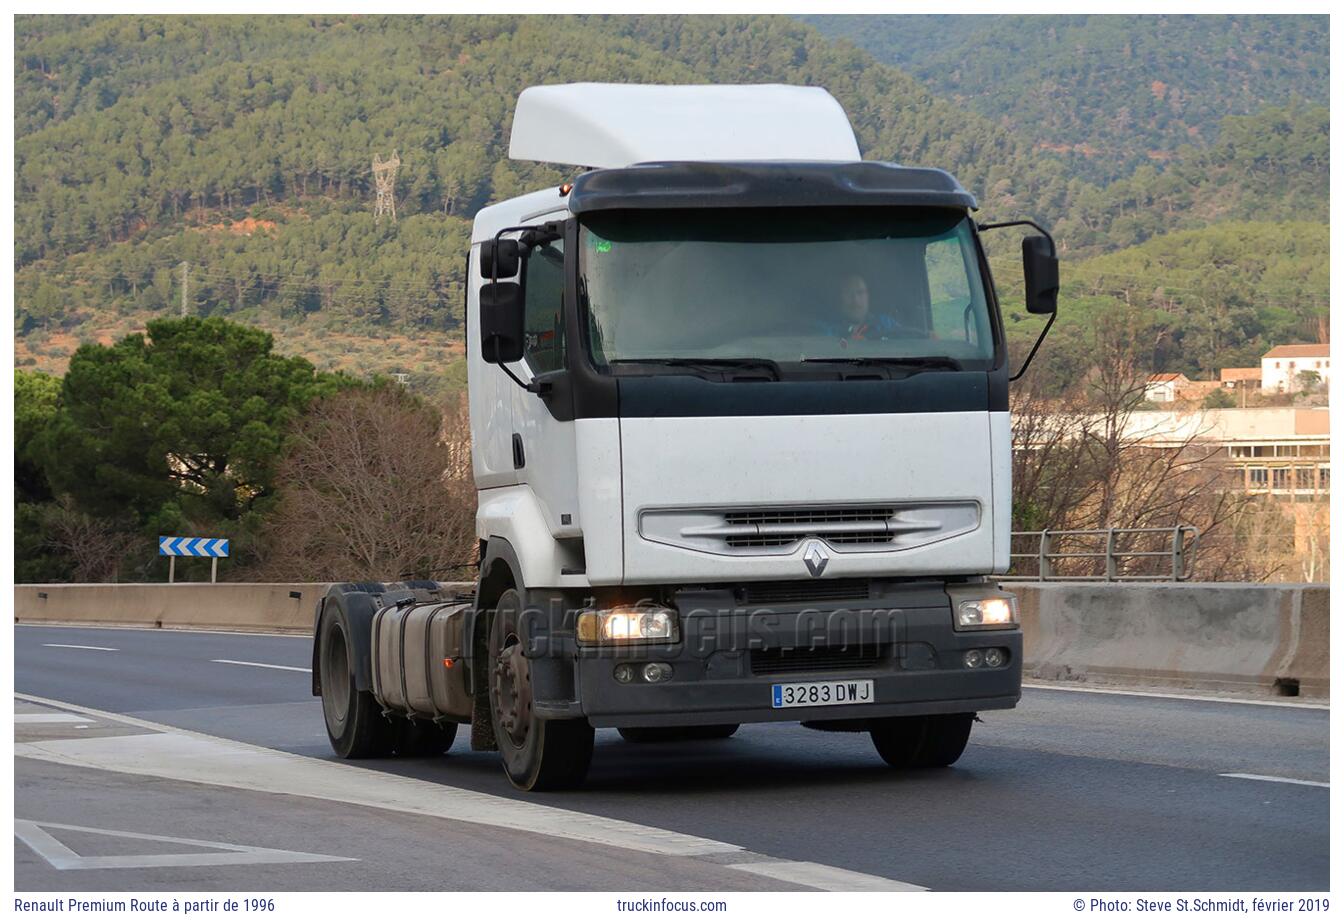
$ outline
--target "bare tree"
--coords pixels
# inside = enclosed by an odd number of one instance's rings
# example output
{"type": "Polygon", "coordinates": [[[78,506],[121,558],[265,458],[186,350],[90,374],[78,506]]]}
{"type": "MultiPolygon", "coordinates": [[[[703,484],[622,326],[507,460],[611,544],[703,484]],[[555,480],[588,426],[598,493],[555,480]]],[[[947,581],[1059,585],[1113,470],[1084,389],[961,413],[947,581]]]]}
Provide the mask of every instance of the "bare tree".
{"type": "Polygon", "coordinates": [[[72,581],[78,583],[116,582],[125,559],[135,543],[118,523],[104,518],[94,517],[76,509],[69,497],[64,497],[44,512],[44,528],[47,534],[46,545],[69,557],[74,563],[70,575],[72,581]]]}
{"type": "Polygon", "coordinates": [[[267,560],[260,574],[276,580],[395,580],[406,577],[449,579],[475,558],[474,522],[476,498],[471,476],[469,429],[465,406],[458,401],[443,412],[418,400],[396,386],[345,391],[321,401],[297,423],[277,476],[278,503],[262,535],[267,560]]]}
{"type": "MultiPolygon", "coordinates": [[[[1093,367],[1068,399],[1045,399],[1029,392],[1014,394],[1013,417],[1014,465],[1014,527],[1021,530],[1088,530],[1158,528],[1192,525],[1202,534],[1194,576],[1207,579],[1265,577],[1272,573],[1231,538],[1245,527],[1240,516],[1251,500],[1233,484],[1224,449],[1207,438],[1200,416],[1191,417],[1179,432],[1150,430],[1135,413],[1143,402],[1151,351],[1160,342],[1161,330],[1134,310],[1122,309],[1099,317],[1091,335],[1093,367]]],[[[1117,533],[1115,550],[1120,554],[1158,552],[1170,546],[1168,534],[1117,533]]],[[[1171,563],[1166,556],[1127,556],[1120,574],[1155,574],[1171,563]]],[[[1100,558],[1068,558],[1057,562],[1056,572],[1063,575],[1101,575],[1100,558]]],[[[1104,549],[1105,536],[1097,535],[1054,546],[1056,551],[1097,552],[1104,549]]]]}

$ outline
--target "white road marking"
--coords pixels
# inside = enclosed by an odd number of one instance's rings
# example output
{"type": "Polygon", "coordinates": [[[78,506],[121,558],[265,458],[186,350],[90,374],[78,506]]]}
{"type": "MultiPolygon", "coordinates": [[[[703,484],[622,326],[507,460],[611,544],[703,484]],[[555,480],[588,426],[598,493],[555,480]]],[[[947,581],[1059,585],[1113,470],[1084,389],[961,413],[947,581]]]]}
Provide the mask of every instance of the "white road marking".
{"type": "Polygon", "coordinates": [[[1326,788],[1331,785],[1327,782],[1314,781],[1266,775],[1239,773],[1224,773],[1219,775],[1223,777],[1281,783],[1326,788]]]}
{"type": "Polygon", "coordinates": [[[15,835],[57,870],[86,869],[149,868],[344,861],[359,861],[352,858],[180,838],[53,823],[15,819],[15,835]],[[218,851],[213,853],[138,854],[107,856],[80,856],[47,832],[46,828],[115,837],[208,848],[218,851]]]}
{"type": "Polygon", "coordinates": [[[244,666],[311,673],[311,669],[307,667],[288,666],[282,665],[263,663],[242,661],[223,659],[211,659],[212,663],[219,663],[244,666]]]}
{"type": "Polygon", "coordinates": [[[107,651],[120,651],[115,648],[84,645],[44,643],[42,647],[73,649],[107,651]]]}
{"type": "Polygon", "coordinates": [[[90,718],[68,713],[14,713],[14,720],[16,724],[33,723],[76,723],[86,725],[92,721],[90,718]]]}
{"type": "Polygon", "coordinates": [[[1282,700],[1262,700],[1148,691],[1058,685],[1024,681],[1023,685],[1024,689],[1142,697],[1183,701],[1210,702],[1298,709],[1326,710],[1330,708],[1328,703],[1304,702],[1290,702],[1286,699],[1282,700]]]}
{"type": "MultiPolygon", "coordinates": [[[[761,875],[760,864],[775,861],[731,843],[560,808],[362,768],[351,764],[310,758],[25,694],[15,694],[16,699],[93,715],[99,719],[150,729],[154,734],[101,738],[85,738],[15,743],[14,755],[65,765],[315,799],[545,835],[556,838],[654,854],[683,857],[717,857],[714,864],[723,867],[724,855],[731,855],[731,867],[761,875]]],[[[814,873],[818,886],[838,884],[843,872],[845,890],[884,890],[898,881],[811,863],[789,863],[792,875],[784,880],[811,886],[802,873],[814,873]]]]}
{"type": "Polygon", "coordinates": [[[726,867],[824,891],[928,891],[924,887],[816,863],[778,860],[759,862],[730,864],[726,867]]]}

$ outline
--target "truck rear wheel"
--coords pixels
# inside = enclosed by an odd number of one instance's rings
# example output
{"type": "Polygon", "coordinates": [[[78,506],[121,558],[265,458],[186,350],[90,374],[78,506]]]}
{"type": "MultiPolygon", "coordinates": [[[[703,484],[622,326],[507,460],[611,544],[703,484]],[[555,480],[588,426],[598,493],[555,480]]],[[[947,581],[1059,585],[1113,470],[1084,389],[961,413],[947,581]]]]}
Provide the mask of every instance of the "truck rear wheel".
{"type": "Polygon", "coordinates": [[[890,718],[875,720],[870,730],[871,737],[879,754],[890,766],[898,768],[945,767],[955,763],[964,752],[974,718],[974,713],[890,718]]]}
{"type": "Polygon", "coordinates": [[[498,747],[509,779],[517,788],[527,791],[563,789],[580,784],[586,775],[592,756],[594,732],[587,720],[548,720],[537,718],[534,708],[530,661],[524,656],[520,623],[522,600],[518,591],[510,589],[502,594],[495,609],[487,647],[487,665],[491,718],[498,747]]]}
{"type": "Polygon", "coordinates": [[[709,740],[726,739],[734,735],[740,726],[736,724],[675,727],[641,727],[619,728],[618,732],[624,740],[634,743],[646,743],[697,740],[709,740]]]}
{"type": "Polygon", "coordinates": [[[385,756],[393,752],[394,726],[382,713],[382,708],[371,692],[358,690],[351,662],[351,645],[340,617],[332,615],[324,618],[319,639],[319,663],[324,719],[332,748],[343,760],[385,756]]]}

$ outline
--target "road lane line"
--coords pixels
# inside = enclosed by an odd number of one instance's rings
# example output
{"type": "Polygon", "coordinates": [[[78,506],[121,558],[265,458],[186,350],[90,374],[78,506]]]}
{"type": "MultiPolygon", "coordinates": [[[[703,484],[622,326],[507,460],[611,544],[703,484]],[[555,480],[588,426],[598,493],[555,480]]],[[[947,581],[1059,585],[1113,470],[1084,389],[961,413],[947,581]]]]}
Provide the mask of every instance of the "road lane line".
{"type": "Polygon", "coordinates": [[[14,699],[92,715],[99,719],[151,729],[154,734],[25,742],[14,744],[14,755],[70,766],[329,801],[505,829],[659,855],[702,858],[707,864],[754,867],[743,870],[763,876],[762,863],[790,865],[788,883],[831,890],[886,890],[885,886],[909,884],[814,863],[781,861],[734,844],[582,812],[377,771],[342,762],[313,758],[212,736],[54,700],[16,693],[14,699]]]}
{"type": "Polygon", "coordinates": [[[218,663],[244,666],[311,673],[311,668],[262,663],[223,659],[211,659],[212,663],[218,663]]]}
{"type": "Polygon", "coordinates": [[[87,650],[108,651],[119,651],[119,649],[106,647],[83,645],[44,643],[43,647],[87,650]]]}
{"type": "Polygon", "coordinates": [[[14,722],[18,724],[47,723],[75,723],[88,725],[94,719],[69,713],[14,713],[14,722]]]}
{"type": "Polygon", "coordinates": [[[1074,686],[1059,686],[1035,682],[1023,682],[1023,689],[1140,697],[1183,701],[1225,703],[1243,705],[1276,707],[1295,709],[1326,710],[1330,708],[1328,703],[1300,702],[1290,702],[1286,700],[1260,700],[1172,693],[1148,691],[1074,686]]]}
{"type": "Polygon", "coordinates": [[[1314,781],[1266,775],[1241,773],[1221,773],[1221,777],[1263,781],[1326,788],[1331,785],[1327,782],[1314,781]]]}

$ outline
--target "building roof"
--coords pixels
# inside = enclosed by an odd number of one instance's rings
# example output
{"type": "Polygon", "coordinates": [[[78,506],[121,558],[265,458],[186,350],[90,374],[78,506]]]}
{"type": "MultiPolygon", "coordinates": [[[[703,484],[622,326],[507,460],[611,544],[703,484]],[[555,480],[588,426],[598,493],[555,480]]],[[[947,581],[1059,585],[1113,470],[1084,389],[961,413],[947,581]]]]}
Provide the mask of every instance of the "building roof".
{"type": "Polygon", "coordinates": [[[1223,382],[1231,382],[1247,380],[1262,380],[1262,368],[1258,367],[1251,368],[1224,368],[1220,370],[1220,380],[1223,382]]]}
{"type": "Polygon", "coordinates": [[[1183,373],[1163,373],[1159,374],[1153,374],[1149,376],[1148,383],[1152,384],[1176,382],[1189,382],[1183,373]]]}
{"type": "Polygon", "coordinates": [[[1303,358],[1318,357],[1322,358],[1329,357],[1329,343],[1316,343],[1314,344],[1292,344],[1276,346],[1263,355],[1263,359],[1278,358],[1303,358]]]}
{"type": "Polygon", "coordinates": [[[617,168],[653,161],[859,161],[860,153],[850,121],[840,104],[823,88],[779,85],[644,85],[577,83],[529,87],[522,92],[515,108],[509,152],[511,158],[595,168],[617,168]]]}

